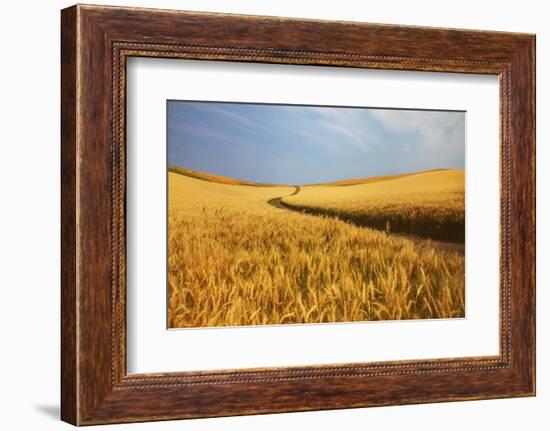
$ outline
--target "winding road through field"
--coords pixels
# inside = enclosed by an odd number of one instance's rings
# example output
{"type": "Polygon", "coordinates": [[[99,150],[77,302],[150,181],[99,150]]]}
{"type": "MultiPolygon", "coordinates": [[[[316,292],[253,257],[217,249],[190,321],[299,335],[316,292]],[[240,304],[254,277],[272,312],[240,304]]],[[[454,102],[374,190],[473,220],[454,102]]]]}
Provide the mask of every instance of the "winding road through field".
{"type": "MultiPolygon", "coordinates": [[[[269,200],[268,201],[267,203],[277,208],[290,210],[294,211],[298,211],[287,206],[282,203],[282,198],[286,196],[281,197],[273,198],[269,200]]],[[[295,186],[295,190],[292,194],[288,195],[287,196],[293,196],[299,193],[300,189],[300,186],[295,186]]]]}
{"type": "MultiPolygon", "coordinates": [[[[389,233],[388,235],[392,237],[409,240],[419,246],[432,248],[441,251],[459,253],[464,254],[465,246],[463,243],[458,243],[421,238],[413,235],[409,235],[401,233],[389,233]]],[[[273,198],[267,201],[268,204],[274,207],[299,213],[304,213],[318,216],[322,216],[323,214],[316,211],[303,208],[298,209],[286,204],[281,200],[285,197],[297,195],[300,191],[300,186],[294,186],[295,188],[294,192],[289,195],[273,198]]],[[[335,217],[347,223],[360,227],[377,230],[376,228],[355,223],[350,220],[345,220],[341,218],[335,217]]]]}

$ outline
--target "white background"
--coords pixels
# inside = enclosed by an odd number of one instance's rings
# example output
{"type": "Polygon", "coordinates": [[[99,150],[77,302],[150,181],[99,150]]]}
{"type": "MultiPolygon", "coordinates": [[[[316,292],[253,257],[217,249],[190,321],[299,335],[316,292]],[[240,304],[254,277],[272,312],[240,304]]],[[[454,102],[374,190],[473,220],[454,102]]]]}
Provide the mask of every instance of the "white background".
{"type": "MultiPolygon", "coordinates": [[[[1,210],[0,215],[0,285],[2,296],[0,317],[2,332],[0,399],[2,407],[0,426],[8,430],[29,429],[51,430],[71,428],[57,420],[59,405],[59,59],[59,9],[71,4],[64,1],[4,2],[0,19],[2,50],[0,89],[1,98],[0,157],[1,210]]],[[[104,0],[104,4],[113,4],[227,12],[449,27],[532,32],[537,32],[538,202],[538,293],[537,297],[538,353],[538,397],[532,398],[317,412],[100,427],[95,429],[198,430],[347,429],[465,430],[483,428],[506,430],[527,429],[540,430],[547,429],[550,418],[549,328],[550,297],[543,290],[549,282],[550,271],[544,265],[550,258],[550,232],[543,220],[550,217],[550,195],[545,188],[550,182],[550,171],[543,168],[550,163],[550,151],[546,145],[550,128],[542,119],[550,117],[549,65],[550,33],[545,2],[533,0],[480,2],[467,0],[449,3],[438,1],[407,1],[361,2],[350,0],[318,2],[291,0],[241,1],[231,0],[163,1],[141,0],[111,2],[104,0]]]]}
{"type": "Polygon", "coordinates": [[[470,356],[498,355],[499,315],[499,225],[494,221],[499,219],[499,80],[496,76],[339,68],[217,62],[141,58],[129,60],[128,66],[127,173],[128,177],[127,224],[128,372],[132,373],[360,362],[470,356]],[[466,110],[466,319],[451,319],[310,325],[275,325],[248,327],[166,330],[166,182],[166,99],[219,100],[238,102],[302,103],[339,106],[364,106],[466,110]]]}

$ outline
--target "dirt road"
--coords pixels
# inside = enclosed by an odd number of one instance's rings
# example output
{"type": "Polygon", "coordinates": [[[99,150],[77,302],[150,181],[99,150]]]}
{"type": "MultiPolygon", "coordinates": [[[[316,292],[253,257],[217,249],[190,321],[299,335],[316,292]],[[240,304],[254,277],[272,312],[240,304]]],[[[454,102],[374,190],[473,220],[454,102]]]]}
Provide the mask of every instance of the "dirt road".
{"type": "MultiPolygon", "coordinates": [[[[279,197],[271,199],[267,202],[268,204],[273,206],[277,208],[291,210],[293,209],[286,206],[282,203],[282,198],[285,197],[284,195],[283,197],[279,197]]],[[[300,190],[300,186],[295,186],[295,191],[291,194],[287,196],[292,196],[298,194],[300,190]]]]}

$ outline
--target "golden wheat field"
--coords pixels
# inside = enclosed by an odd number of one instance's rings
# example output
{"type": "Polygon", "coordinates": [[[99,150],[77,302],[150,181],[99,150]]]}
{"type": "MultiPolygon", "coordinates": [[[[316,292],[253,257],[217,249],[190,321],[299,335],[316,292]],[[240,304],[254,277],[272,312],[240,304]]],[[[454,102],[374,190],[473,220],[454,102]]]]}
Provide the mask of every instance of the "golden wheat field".
{"type": "Polygon", "coordinates": [[[405,233],[441,240],[464,242],[464,211],[465,205],[464,170],[437,170],[408,175],[389,177],[382,177],[377,181],[373,182],[368,179],[362,182],[356,180],[312,187],[302,187],[299,194],[282,198],[284,203],[296,209],[302,209],[312,213],[319,213],[340,218],[360,225],[373,227],[390,232],[405,233]]]}
{"type": "Polygon", "coordinates": [[[464,255],[390,234],[395,231],[422,234],[415,226],[434,223],[443,229],[462,217],[462,242],[464,213],[464,171],[437,171],[373,181],[356,181],[351,185],[322,185],[301,187],[296,195],[296,187],[264,186],[190,171],[170,169],[168,180],[169,224],[168,233],[169,327],[193,327],[339,322],[464,317],[464,255]],[[272,203],[282,197],[282,204],[319,209],[313,214],[290,210],[272,203]],[[370,229],[368,225],[376,226],[382,213],[391,223],[381,229],[370,229]],[[355,223],[345,214],[359,215],[365,223],[355,223]]]}

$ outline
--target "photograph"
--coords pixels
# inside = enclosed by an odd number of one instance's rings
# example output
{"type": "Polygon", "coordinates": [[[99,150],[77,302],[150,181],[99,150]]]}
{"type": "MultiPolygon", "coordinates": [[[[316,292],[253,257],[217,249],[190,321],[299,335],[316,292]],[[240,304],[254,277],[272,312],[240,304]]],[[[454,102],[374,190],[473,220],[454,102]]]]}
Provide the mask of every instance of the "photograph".
{"type": "Polygon", "coordinates": [[[167,104],[168,260],[168,328],[176,328],[329,323],[415,319],[465,318],[465,111],[455,111],[168,100],[167,104]]]}

